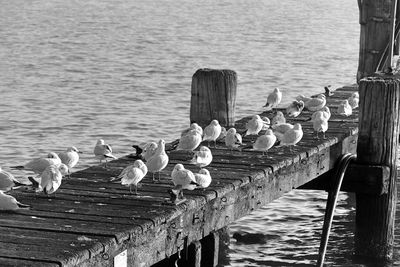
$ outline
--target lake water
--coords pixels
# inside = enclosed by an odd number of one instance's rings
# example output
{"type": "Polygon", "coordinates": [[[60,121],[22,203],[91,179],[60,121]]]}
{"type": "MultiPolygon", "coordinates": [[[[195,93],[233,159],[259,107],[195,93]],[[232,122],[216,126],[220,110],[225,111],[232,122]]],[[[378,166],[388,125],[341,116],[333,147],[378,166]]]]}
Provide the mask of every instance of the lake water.
{"type": "MultiPolygon", "coordinates": [[[[330,84],[334,87],[354,83],[357,66],[359,37],[358,10],[356,1],[341,0],[331,1],[303,0],[208,0],[200,1],[178,0],[145,1],[107,0],[15,0],[0,2],[0,141],[1,147],[0,164],[3,168],[24,163],[33,158],[74,145],[84,152],[77,170],[97,163],[91,154],[97,138],[102,138],[112,145],[116,156],[122,156],[132,152],[131,145],[165,138],[166,142],[178,138],[180,130],[189,124],[189,113],[191,77],[198,68],[228,68],[236,71],[238,75],[237,118],[260,112],[268,93],[277,86],[284,91],[283,107],[300,93],[308,95],[322,92],[324,86],[330,84]]],[[[236,223],[231,228],[230,232],[254,237],[255,242],[240,242],[233,238],[228,255],[227,266],[312,266],[316,259],[326,195],[315,191],[295,191],[236,223]]],[[[352,231],[354,216],[354,202],[349,195],[343,194],[339,203],[327,259],[328,264],[351,263],[352,231]]]]}

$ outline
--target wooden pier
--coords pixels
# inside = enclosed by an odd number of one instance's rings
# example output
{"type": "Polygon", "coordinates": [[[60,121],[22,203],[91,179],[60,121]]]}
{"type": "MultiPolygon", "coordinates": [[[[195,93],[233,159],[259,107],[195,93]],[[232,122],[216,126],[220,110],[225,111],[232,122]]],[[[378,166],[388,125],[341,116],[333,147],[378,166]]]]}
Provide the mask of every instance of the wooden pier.
{"type": "MultiPolygon", "coordinates": [[[[316,139],[311,122],[306,121],[312,113],[305,110],[298,118],[287,118],[288,122],[302,124],[304,137],[291,152],[287,147],[272,147],[266,156],[251,150],[231,151],[219,142],[216,148],[212,147],[213,161],[208,167],[213,179],[209,188],[183,192],[187,200],[177,205],[170,203],[168,191],[172,186],[170,175],[175,163],[183,163],[188,170],[197,171],[197,167],[189,164],[190,155],[186,152],[171,150],[167,151],[171,161],[162,173],[160,183],[154,183],[149,173],[144,179],[138,196],[129,193],[129,188],[110,182],[111,177],[117,176],[123,168],[135,161],[135,155],[130,155],[108,163],[108,170],[101,166],[95,166],[73,173],[70,178],[64,180],[53,198],[27,190],[16,190],[10,193],[22,202],[31,204],[32,209],[0,214],[0,266],[148,266],[161,262],[160,266],[174,263],[179,251],[182,258],[177,262],[184,266],[217,266],[219,230],[236,220],[267,204],[295,188],[327,188],[332,170],[338,158],[347,151],[355,154],[358,134],[358,109],[349,117],[337,115],[336,108],[341,100],[346,99],[358,89],[356,85],[340,88],[326,99],[332,113],[325,139],[316,139]]],[[[368,182],[357,180],[357,176],[346,176],[343,186],[344,190],[353,191],[358,187],[358,192],[379,195],[387,190],[387,181],[366,174],[368,182]]],[[[244,130],[244,124],[250,118],[244,118],[234,123],[237,129],[244,130]]],[[[255,141],[256,136],[244,137],[245,144],[255,141]]],[[[263,116],[271,117],[271,113],[264,113],[263,116]]],[[[359,171],[355,166],[353,172],[359,171]]]]}

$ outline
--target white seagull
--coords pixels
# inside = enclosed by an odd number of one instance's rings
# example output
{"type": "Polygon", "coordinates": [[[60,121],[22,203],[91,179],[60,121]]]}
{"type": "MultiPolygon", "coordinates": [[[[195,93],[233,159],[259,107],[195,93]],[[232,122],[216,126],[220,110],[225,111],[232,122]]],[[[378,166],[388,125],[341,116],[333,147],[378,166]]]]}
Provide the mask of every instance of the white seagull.
{"type": "Polygon", "coordinates": [[[53,165],[46,168],[41,175],[41,179],[40,186],[41,190],[47,195],[54,193],[60,186],[62,181],[62,177],[68,173],[68,166],[62,163],[58,167],[53,165]]]}
{"type": "Polygon", "coordinates": [[[311,99],[305,102],[304,103],[305,108],[309,110],[310,111],[317,111],[321,109],[321,108],[325,106],[326,102],[326,98],[324,94],[320,94],[315,97],[316,98],[311,98],[311,99]]]}
{"type": "Polygon", "coordinates": [[[167,166],[169,159],[169,158],[165,151],[165,141],[161,138],[158,142],[157,148],[154,154],[146,163],[147,168],[149,172],[153,174],[153,182],[155,179],[154,175],[157,171],[158,173],[158,181],[160,181],[160,172],[167,166]]]}
{"type": "Polygon", "coordinates": [[[189,170],[185,169],[183,165],[181,164],[176,164],[171,174],[172,181],[175,187],[182,189],[194,190],[198,184],[197,183],[194,174],[189,170]]]}
{"type": "Polygon", "coordinates": [[[226,146],[232,150],[233,149],[237,149],[242,143],[242,137],[237,131],[235,128],[230,128],[227,132],[227,134],[225,138],[225,142],[226,146]]]}
{"type": "Polygon", "coordinates": [[[302,139],[303,135],[303,133],[301,125],[298,123],[296,123],[293,128],[285,132],[283,136],[282,137],[280,145],[285,146],[289,146],[290,150],[291,152],[292,150],[292,146],[294,146],[302,139]]]}
{"type": "Polygon", "coordinates": [[[115,159],[117,158],[113,155],[112,154],[112,149],[110,145],[106,144],[105,143],[103,139],[99,139],[96,144],[94,148],[94,153],[95,157],[100,161],[100,165],[103,159],[106,161],[105,166],[106,168],[107,166],[107,159],[115,159]]]}
{"type": "Polygon", "coordinates": [[[212,159],[213,159],[211,150],[207,147],[205,146],[201,146],[199,151],[195,151],[194,154],[193,158],[191,159],[190,163],[195,165],[201,168],[209,165],[212,161],[212,159]]]}
{"type": "Polygon", "coordinates": [[[248,135],[258,135],[258,134],[262,129],[264,125],[264,121],[261,119],[259,115],[253,115],[251,119],[252,120],[247,121],[245,126],[247,131],[246,130],[245,136],[248,135]]]}
{"type": "Polygon", "coordinates": [[[144,178],[148,171],[147,167],[143,161],[141,160],[136,160],[133,164],[129,165],[125,168],[123,170],[117,178],[121,180],[121,184],[124,185],[129,186],[130,191],[132,194],[132,192],[131,188],[133,184],[135,188],[135,195],[137,195],[137,186],[140,181],[144,178]]]}
{"type": "Polygon", "coordinates": [[[210,147],[210,142],[213,141],[215,142],[215,148],[216,146],[216,141],[219,136],[220,136],[222,129],[218,121],[216,120],[212,120],[209,125],[204,128],[203,139],[201,140],[206,141],[208,141],[210,147]]]}
{"type": "Polygon", "coordinates": [[[259,151],[263,152],[263,155],[274,145],[277,139],[277,137],[276,137],[271,129],[268,129],[265,133],[265,134],[258,137],[253,145],[253,150],[259,151]]]}
{"type": "Polygon", "coordinates": [[[12,174],[6,171],[2,170],[1,166],[0,168],[0,191],[6,192],[9,191],[14,188],[17,187],[25,185],[17,180],[12,174]]]}
{"type": "Polygon", "coordinates": [[[54,152],[50,152],[47,156],[46,158],[37,158],[30,161],[24,165],[22,166],[14,166],[10,168],[12,168],[22,170],[31,171],[39,175],[49,166],[53,165],[58,166],[61,164],[61,160],[58,155],[54,152]]]}
{"type": "Polygon", "coordinates": [[[203,131],[202,127],[198,125],[198,124],[194,122],[195,123],[191,123],[190,127],[186,129],[181,132],[181,136],[183,136],[190,132],[191,130],[195,130],[198,131],[201,136],[203,135],[203,131]]]}
{"type": "Polygon", "coordinates": [[[348,102],[352,109],[354,109],[358,107],[359,103],[359,94],[358,92],[355,92],[348,98],[348,102]]]}
{"type": "Polygon", "coordinates": [[[73,146],[68,148],[66,148],[68,149],[64,152],[59,153],[58,155],[60,159],[63,164],[67,165],[69,172],[70,172],[73,167],[78,163],[79,159],[79,154],[77,153],[83,153],[77,149],[77,148],[73,146]]]}
{"type": "Polygon", "coordinates": [[[262,116],[264,117],[261,117],[262,122],[263,120],[263,125],[262,130],[266,130],[270,127],[271,123],[268,117],[262,116]]]}
{"type": "Polygon", "coordinates": [[[297,117],[302,111],[304,107],[304,102],[301,100],[295,100],[287,107],[286,112],[287,113],[289,117],[297,117]]]}
{"type": "Polygon", "coordinates": [[[19,202],[12,196],[8,195],[1,191],[0,192],[0,210],[3,211],[13,211],[21,209],[25,209],[29,208],[29,205],[26,205],[19,202]]]}
{"type": "Polygon", "coordinates": [[[348,116],[352,115],[352,109],[348,101],[349,100],[343,100],[339,105],[337,111],[337,112],[339,115],[348,116]]]}
{"type": "Polygon", "coordinates": [[[313,128],[316,133],[316,138],[319,139],[319,132],[322,132],[323,134],[323,139],[325,139],[325,133],[328,129],[328,119],[326,119],[326,113],[322,111],[318,111],[313,114],[313,118],[312,120],[313,124],[313,128]]]}
{"type": "Polygon", "coordinates": [[[272,128],[273,132],[279,141],[281,141],[283,137],[284,134],[289,130],[293,129],[294,125],[293,125],[289,123],[281,123],[283,124],[272,125],[272,128]]]}
{"type": "Polygon", "coordinates": [[[275,88],[272,93],[271,93],[268,95],[266,104],[263,106],[270,110],[278,106],[280,103],[282,99],[282,93],[279,88],[275,88]]]}
{"type": "Polygon", "coordinates": [[[286,123],[286,119],[284,115],[281,111],[277,111],[275,116],[273,118],[271,122],[271,125],[281,124],[282,123],[286,123]]]}
{"type": "Polygon", "coordinates": [[[197,148],[200,144],[202,140],[202,136],[201,135],[197,130],[193,129],[194,130],[191,130],[186,134],[182,136],[181,137],[178,144],[177,149],[177,150],[192,151],[197,148]]]}
{"type": "Polygon", "coordinates": [[[201,170],[197,173],[194,173],[195,178],[197,185],[198,183],[198,188],[205,188],[207,187],[211,184],[212,178],[208,170],[206,169],[199,169],[201,170]]]}

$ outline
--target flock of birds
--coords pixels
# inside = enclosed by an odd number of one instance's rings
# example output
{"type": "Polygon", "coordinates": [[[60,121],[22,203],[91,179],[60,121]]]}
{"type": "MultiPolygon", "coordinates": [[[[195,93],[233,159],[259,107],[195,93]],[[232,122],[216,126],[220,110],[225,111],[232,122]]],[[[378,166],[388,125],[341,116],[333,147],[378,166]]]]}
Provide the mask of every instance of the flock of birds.
{"type": "MultiPolygon", "coordinates": [[[[182,131],[180,139],[172,149],[187,151],[192,154],[190,162],[200,168],[198,172],[194,173],[186,168],[180,163],[176,164],[171,174],[171,179],[174,186],[170,191],[173,201],[183,198],[183,190],[193,190],[197,188],[205,188],[209,186],[212,180],[210,173],[206,168],[212,161],[213,157],[210,148],[213,142],[215,148],[217,140],[222,140],[230,150],[249,149],[262,152],[263,157],[273,145],[289,146],[290,150],[302,139],[303,135],[302,127],[300,123],[293,124],[287,123],[283,112],[277,111],[272,119],[255,115],[246,123],[244,132],[240,133],[234,128],[227,130],[219,124],[218,120],[213,120],[203,129],[196,123],[192,123],[189,128],[182,131]],[[242,136],[255,135],[259,137],[249,146],[243,146],[242,136]],[[200,146],[203,141],[208,141],[208,146],[200,146]],[[258,136],[261,130],[265,130],[265,134],[258,136]]],[[[70,170],[78,163],[80,150],[73,146],[61,153],[50,152],[46,157],[34,159],[22,166],[15,166],[10,168],[33,172],[38,176],[34,178],[29,175],[30,185],[19,182],[10,172],[0,169],[0,210],[17,210],[21,208],[29,208],[29,206],[21,203],[12,196],[5,193],[23,186],[33,186],[37,192],[42,192],[47,195],[55,193],[61,184],[63,177],[70,174],[70,170]]],[[[110,182],[117,182],[129,187],[131,194],[133,185],[135,189],[134,194],[138,194],[137,189],[139,183],[148,173],[152,173],[153,182],[160,181],[160,172],[165,169],[169,161],[165,148],[165,141],[161,139],[157,142],[147,143],[143,148],[133,145],[141,159],[136,160],[125,168],[118,176],[112,178],[110,182]],[[155,177],[158,172],[158,181],[155,177]]],[[[320,133],[325,137],[331,113],[329,108],[326,104],[326,96],[331,93],[328,87],[325,87],[326,92],[315,97],[307,97],[300,95],[285,109],[288,117],[297,117],[305,109],[313,112],[311,119],[317,139],[320,133]]],[[[94,155],[101,163],[105,159],[105,168],[107,168],[107,160],[116,158],[112,153],[112,147],[105,143],[103,139],[98,139],[93,151],[94,155]]],[[[358,107],[359,99],[358,93],[354,92],[348,99],[342,101],[337,110],[338,115],[347,116],[352,115],[352,110],[358,107]]],[[[282,99],[282,92],[276,87],[268,96],[264,107],[268,110],[272,110],[278,106],[282,99]]]]}

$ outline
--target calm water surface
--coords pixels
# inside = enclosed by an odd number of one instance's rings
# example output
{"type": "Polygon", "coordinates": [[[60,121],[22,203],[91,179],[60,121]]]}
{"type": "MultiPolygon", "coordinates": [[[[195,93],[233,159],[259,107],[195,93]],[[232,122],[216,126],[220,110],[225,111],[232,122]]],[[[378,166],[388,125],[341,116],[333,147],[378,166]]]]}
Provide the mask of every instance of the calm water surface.
{"type": "MultiPolygon", "coordinates": [[[[328,1],[304,0],[229,0],[214,1],[164,0],[160,1],[92,0],[63,1],[59,0],[0,0],[0,142],[1,146],[0,165],[5,169],[51,151],[61,151],[73,144],[84,152],[77,170],[96,163],[92,155],[93,146],[99,137],[112,144],[116,156],[122,156],[132,152],[130,145],[164,138],[172,142],[189,122],[190,88],[192,75],[199,68],[227,68],[235,70],[238,74],[237,118],[260,112],[268,93],[278,85],[284,92],[283,107],[300,93],[309,95],[321,92],[323,86],[330,84],[334,87],[354,83],[357,65],[359,31],[357,2],[344,0],[328,1]]],[[[239,221],[231,229],[236,235],[259,237],[255,242],[243,242],[232,238],[227,265],[236,266],[311,266],[316,260],[326,195],[320,192],[308,191],[296,191],[239,221]]],[[[350,196],[342,194],[335,222],[327,262],[340,265],[351,261],[351,239],[354,215],[354,202],[350,196]]]]}

